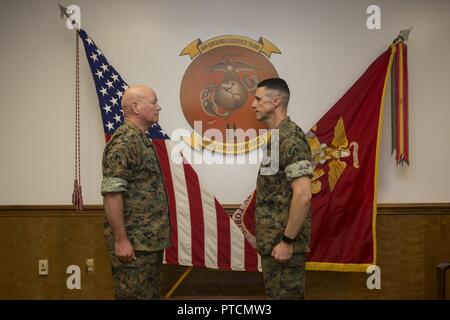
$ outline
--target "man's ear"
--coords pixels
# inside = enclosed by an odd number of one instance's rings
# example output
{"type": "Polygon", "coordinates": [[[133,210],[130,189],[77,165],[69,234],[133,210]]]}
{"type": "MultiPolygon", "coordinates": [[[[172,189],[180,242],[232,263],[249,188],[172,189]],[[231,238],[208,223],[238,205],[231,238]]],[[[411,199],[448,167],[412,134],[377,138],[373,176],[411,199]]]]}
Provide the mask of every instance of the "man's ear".
{"type": "Polygon", "coordinates": [[[133,102],[131,108],[134,115],[135,113],[135,115],[139,114],[139,105],[135,102],[133,102]]]}
{"type": "Polygon", "coordinates": [[[280,107],[281,105],[281,97],[278,95],[273,98],[273,103],[276,108],[280,107]]]}

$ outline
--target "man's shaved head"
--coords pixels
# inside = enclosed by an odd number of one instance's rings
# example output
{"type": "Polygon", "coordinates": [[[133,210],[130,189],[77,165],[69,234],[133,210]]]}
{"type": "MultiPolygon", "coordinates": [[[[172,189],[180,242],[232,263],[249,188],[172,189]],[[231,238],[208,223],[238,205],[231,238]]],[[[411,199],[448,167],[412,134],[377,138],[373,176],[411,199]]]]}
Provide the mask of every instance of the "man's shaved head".
{"type": "Polygon", "coordinates": [[[133,85],[126,89],[122,97],[122,103],[121,101],[123,111],[125,116],[129,116],[132,111],[132,106],[141,103],[144,98],[148,97],[148,95],[156,97],[155,92],[150,87],[143,85],[133,85]]]}
{"type": "Polygon", "coordinates": [[[124,114],[126,120],[135,124],[144,132],[154,123],[158,122],[159,118],[159,112],[161,108],[158,103],[158,99],[154,90],[147,86],[143,85],[133,85],[126,89],[122,97],[121,103],[124,114]]]}

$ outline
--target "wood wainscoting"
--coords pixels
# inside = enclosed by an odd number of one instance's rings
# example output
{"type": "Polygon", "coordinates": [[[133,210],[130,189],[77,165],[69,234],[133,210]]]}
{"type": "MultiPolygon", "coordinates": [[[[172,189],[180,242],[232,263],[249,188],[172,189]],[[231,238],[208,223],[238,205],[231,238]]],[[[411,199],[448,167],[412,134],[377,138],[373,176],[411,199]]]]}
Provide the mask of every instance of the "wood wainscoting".
{"type": "Polygon", "coordinates": [[[0,299],[114,299],[109,253],[107,252],[103,233],[102,206],[94,206],[81,213],[76,213],[71,206],[0,206],[0,299]],[[81,289],[68,290],[66,283],[70,274],[66,274],[67,268],[72,265],[78,265],[81,270],[81,289]],[[48,276],[38,276],[38,259],[48,259],[48,276]],[[94,259],[94,273],[86,273],[86,259],[94,259]]]}
{"type": "MultiPolygon", "coordinates": [[[[103,208],[99,205],[85,206],[85,211],[76,214],[72,206],[0,206],[0,299],[110,299],[114,298],[110,264],[103,235],[103,208]],[[66,286],[67,277],[66,270],[69,265],[78,265],[81,269],[81,290],[69,290],[66,286]],[[38,259],[49,259],[49,276],[38,276],[38,259]],[[88,258],[96,260],[94,273],[86,273],[85,263],[88,258]]],[[[437,298],[436,269],[437,264],[450,261],[450,203],[438,204],[378,204],[377,225],[378,264],[381,270],[381,290],[368,290],[366,284],[368,275],[364,273],[307,271],[306,299],[433,299],[437,298]]],[[[232,272],[202,269],[193,269],[171,297],[175,299],[196,298],[238,297],[253,299],[264,295],[261,273],[232,272]]],[[[164,265],[162,273],[162,293],[167,293],[187,267],[164,265]]],[[[450,277],[447,277],[447,299],[450,299],[450,277]]],[[[237,205],[229,205],[225,208],[230,212],[236,209],[237,205]]]]}

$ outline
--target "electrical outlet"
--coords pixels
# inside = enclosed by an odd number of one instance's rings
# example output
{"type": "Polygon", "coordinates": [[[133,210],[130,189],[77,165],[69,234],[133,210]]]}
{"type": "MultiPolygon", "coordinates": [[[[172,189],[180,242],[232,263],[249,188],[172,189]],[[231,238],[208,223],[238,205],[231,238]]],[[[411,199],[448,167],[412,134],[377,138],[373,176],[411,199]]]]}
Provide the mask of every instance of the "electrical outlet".
{"type": "Polygon", "coordinates": [[[48,267],[48,260],[46,259],[41,259],[43,260],[39,260],[38,265],[38,274],[41,275],[48,275],[49,270],[48,267]]]}
{"type": "Polygon", "coordinates": [[[87,259],[86,262],[86,272],[89,273],[93,273],[94,271],[94,259],[90,258],[92,259],[87,259]]]}

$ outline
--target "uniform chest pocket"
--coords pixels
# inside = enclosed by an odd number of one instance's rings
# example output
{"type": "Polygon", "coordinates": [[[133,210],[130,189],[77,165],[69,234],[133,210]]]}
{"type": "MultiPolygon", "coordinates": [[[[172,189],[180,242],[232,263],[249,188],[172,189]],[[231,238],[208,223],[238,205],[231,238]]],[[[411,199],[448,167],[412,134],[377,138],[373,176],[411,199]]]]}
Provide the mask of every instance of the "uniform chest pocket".
{"type": "Polygon", "coordinates": [[[147,170],[155,174],[159,174],[160,170],[157,156],[155,151],[153,147],[151,146],[152,147],[148,148],[144,154],[143,165],[147,170]]]}

